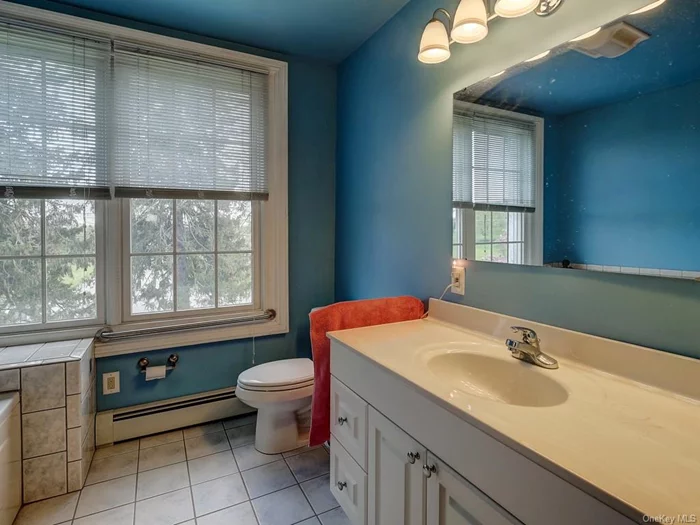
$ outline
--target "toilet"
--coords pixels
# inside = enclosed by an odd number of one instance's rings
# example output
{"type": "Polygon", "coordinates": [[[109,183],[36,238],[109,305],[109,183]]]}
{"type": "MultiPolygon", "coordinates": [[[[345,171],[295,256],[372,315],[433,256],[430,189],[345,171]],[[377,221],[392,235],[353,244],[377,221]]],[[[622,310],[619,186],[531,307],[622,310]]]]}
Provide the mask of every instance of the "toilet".
{"type": "Polygon", "coordinates": [[[255,438],[255,448],[260,452],[267,454],[276,454],[298,448],[308,443],[308,432],[300,431],[297,414],[308,410],[311,404],[314,385],[314,369],[312,360],[304,358],[296,358],[270,362],[253,367],[241,373],[237,380],[236,396],[244,403],[258,410],[255,438]]]}

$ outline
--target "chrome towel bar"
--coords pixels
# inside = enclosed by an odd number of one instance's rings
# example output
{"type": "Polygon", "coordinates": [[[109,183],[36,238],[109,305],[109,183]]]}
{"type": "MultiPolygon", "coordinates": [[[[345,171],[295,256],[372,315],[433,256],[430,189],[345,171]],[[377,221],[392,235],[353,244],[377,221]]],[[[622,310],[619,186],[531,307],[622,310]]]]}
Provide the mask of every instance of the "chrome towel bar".
{"type": "Polygon", "coordinates": [[[95,336],[99,342],[106,343],[144,336],[205,329],[240,324],[255,324],[272,320],[276,318],[276,311],[273,309],[269,309],[260,314],[232,317],[232,318],[190,323],[174,326],[161,327],[116,331],[109,327],[101,328],[95,336]]]}

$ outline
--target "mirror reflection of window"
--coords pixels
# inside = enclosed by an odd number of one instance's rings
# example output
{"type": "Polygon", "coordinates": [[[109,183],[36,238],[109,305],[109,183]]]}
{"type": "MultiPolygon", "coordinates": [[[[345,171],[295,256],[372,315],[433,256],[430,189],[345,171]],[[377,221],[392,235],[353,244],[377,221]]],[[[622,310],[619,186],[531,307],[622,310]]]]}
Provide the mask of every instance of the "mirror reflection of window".
{"type": "Polygon", "coordinates": [[[453,128],[453,258],[516,264],[541,264],[542,229],[541,220],[542,170],[542,119],[536,117],[463,102],[455,101],[453,128]]]}

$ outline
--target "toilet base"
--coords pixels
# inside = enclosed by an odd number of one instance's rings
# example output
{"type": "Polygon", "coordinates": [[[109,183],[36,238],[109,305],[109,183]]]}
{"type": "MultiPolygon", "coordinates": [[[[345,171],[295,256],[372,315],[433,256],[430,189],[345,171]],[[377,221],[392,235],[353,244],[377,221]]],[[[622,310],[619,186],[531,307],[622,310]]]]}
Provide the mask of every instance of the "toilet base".
{"type": "Polygon", "coordinates": [[[300,434],[295,411],[281,411],[273,409],[265,410],[265,408],[259,408],[257,418],[255,438],[255,447],[257,451],[266,454],[276,454],[293,450],[308,444],[308,433],[304,433],[300,434]]]}

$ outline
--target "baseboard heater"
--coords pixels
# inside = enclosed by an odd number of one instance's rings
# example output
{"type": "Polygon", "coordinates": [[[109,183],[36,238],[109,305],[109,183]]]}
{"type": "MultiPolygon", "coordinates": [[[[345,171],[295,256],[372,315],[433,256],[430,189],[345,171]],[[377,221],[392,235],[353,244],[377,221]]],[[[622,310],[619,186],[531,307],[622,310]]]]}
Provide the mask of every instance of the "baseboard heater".
{"type": "Polygon", "coordinates": [[[171,430],[250,413],[255,411],[241,402],[235,395],[235,387],[218,390],[120,409],[98,412],[96,416],[96,445],[101,446],[171,430]]]}

